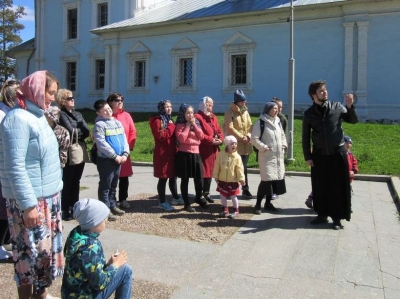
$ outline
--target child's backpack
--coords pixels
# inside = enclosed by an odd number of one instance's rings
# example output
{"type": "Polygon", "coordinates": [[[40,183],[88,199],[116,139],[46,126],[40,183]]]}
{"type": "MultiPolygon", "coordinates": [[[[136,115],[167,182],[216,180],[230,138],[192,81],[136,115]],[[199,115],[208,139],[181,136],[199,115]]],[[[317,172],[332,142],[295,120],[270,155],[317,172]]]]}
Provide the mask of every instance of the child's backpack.
{"type": "MultiPolygon", "coordinates": [[[[261,131],[259,139],[261,139],[262,136],[264,131],[265,126],[265,122],[261,119],[260,120],[260,133],[261,131]]],[[[253,145],[253,149],[256,154],[256,162],[258,162],[258,154],[259,150],[254,146],[253,145]]]]}

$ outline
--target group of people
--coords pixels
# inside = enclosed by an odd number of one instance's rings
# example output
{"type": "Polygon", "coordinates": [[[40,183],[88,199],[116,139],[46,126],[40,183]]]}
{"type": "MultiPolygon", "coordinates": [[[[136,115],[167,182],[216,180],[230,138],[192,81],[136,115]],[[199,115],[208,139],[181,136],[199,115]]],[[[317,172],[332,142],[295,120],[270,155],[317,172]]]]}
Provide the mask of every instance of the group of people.
{"type": "MultiPolygon", "coordinates": [[[[0,167],[1,189],[0,208],[1,246],[10,231],[15,275],[19,298],[53,298],[46,291],[56,277],[63,275],[62,298],[76,298],[83,296],[106,298],[115,292],[115,298],[130,298],[133,272],[127,264],[126,251],[116,252],[107,260],[98,237],[105,227],[107,219],[114,220],[130,206],[126,201],[131,170],[130,153],[135,144],[136,131],[132,117],[123,108],[123,95],[114,92],[105,100],[98,100],[93,104],[97,114],[92,137],[98,149],[96,162],[100,177],[98,199],[79,199],[79,186],[85,163],[71,163],[68,149],[71,142],[84,141],[90,134],[88,126],[80,113],[74,109],[75,101],[71,91],[59,88],[58,80],[49,71],[37,71],[19,82],[10,80],[2,88],[0,139],[0,167]],[[69,220],[72,216],[80,223],[69,235],[63,250],[62,219],[69,220]],[[116,197],[118,182],[120,187],[118,207],[116,197]],[[52,105],[55,100],[59,108],[52,105]]],[[[212,177],[216,181],[222,207],[220,216],[234,218],[239,215],[238,194],[242,185],[242,197],[251,198],[247,176],[247,163],[253,148],[257,150],[261,179],[258,187],[254,214],[261,214],[261,202],[265,196],[264,210],[275,212],[273,197],[286,193],[284,156],[287,145],[285,134],[286,120],[281,112],[282,102],[275,98],[267,104],[253,126],[246,104],[246,96],[240,89],[233,94],[233,100],[225,114],[222,129],[213,111],[213,100],[209,97],[201,98],[197,113],[189,104],[181,104],[176,122],[171,119],[172,103],[165,99],[157,104],[158,114],[148,119],[155,140],[154,157],[154,176],[158,178],[157,188],[161,210],[172,211],[175,205],[183,205],[186,212],[194,212],[188,194],[189,179],[193,177],[195,189],[195,202],[204,209],[215,200],[210,197],[212,177]],[[173,201],[166,201],[166,184],[168,180],[173,201]],[[232,200],[233,211],[229,213],[228,198],[232,200]],[[181,178],[179,197],[176,178],[181,178]]],[[[325,82],[317,81],[310,84],[309,94],[314,104],[304,112],[302,139],[304,157],[311,170],[313,208],[319,214],[310,224],[327,223],[327,217],[333,218],[333,229],[342,229],[341,219],[350,220],[351,206],[350,180],[359,169],[350,164],[349,137],[343,136],[342,120],[352,123],[358,122],[352,95],[346,95],[346,105],[329,101],[325,82]]],[[[0,249],[0,257],[8,258],[7,251],[2,245],[0,249]]]]}
{"type": "Polygon", "coordinates": [[[192,106],[185,104],[180,105],[176,123],[171,119],[172,107],[171,101],[161,100],[157,105],[158,114],[150,117],[149,122],[155,142],[155,146],[153,158],[154,176],[159,179],[157,189],[160,203],[159,207],[167,211],[174,211],[173,205],[183,204],[186,211],[195,212],[188,197],[188,189],[189,179],[193,178],[195,190],[195,203],[206,210],[208,203],[215,202],[210,196],[212,177],[217,183],[217,190],[220,194],[222,206],[221,216],[234,218],[239,215],[239,207],[237,196],[242,185],[242,197],[249,199],[253,198],[249,188],[247,173],[247,164],[254,147],[258,150],[260,167],[261,180],[257,193],[257,203],[254,209],[256,214],[261,214],[261,200],[266,196],[265,209],[277,211],[271,202],[273,195],[280,195],[286,192],[284,177],[285,172],[284,161],[284,151],[287,145],[283,126],[286,126],[285,116],[281,114],[282,102],[276,98],[266,104],[264,110],[254,127],[246,105],[247,99],[242,90],[236,90],[229,108],[225,113],[223,128],[219,125],[217,117],[213,112],[213,99],[207,96],[202,98],[199,102],[197,114],[192,106]],[[167,179],[172,196],[171,203],[166,200],[165,192],[167,179]],[[233,213],[228,212],[227,201],[229,197],[232,201],[233,213]],[[181,179],[180,189],[182,198],[178,196],[176,178],[181,179]],[[219,149],[225,142],[225,152],[219,149]]]}
{"type": "MultiPolygon", "coordinates": [[[[172,104],[166,100],[158,102],[158,115],[151,117],[149,121],[155,141],[154,161],[154,176],[160,179],[157,187],[161,208],[167,211],[172,211],[175,204],[182,204],[177,192],[176,177],[181,178],[181,193],[185,210],[193,213],[188,197],[188,180],[193,177],[195,189],[195,201],[203,208],[207,208],[207,202],[213,202],[209,195],[210,191],[211,176],[216,180],[222,206],[221,216],[235,217],[240,213],[237,198],[241,184],[243,197],[252,198],[247,177],[247,164],[253,149],[257,152],[261,180],[257,190],[254,214],[261,214],[261,204],[265,196],[264,211],[275,212],[279,211],[271,202],[280,195],[286,193],[285,174],[285,153],[287,142],[285,133],[287,120],[282,111],[282,101],[275,97],[267,103],[255,124],[253,125],[246,104],[246,97],[242,90],[236,90],[229,108],[224,115],[223,129],[219,126],[216,116],[212,113],[213,102],[210,97],[201,98],[197,114],[191,105],[181,104],[175,125],[171,118],[172,104]],[[171,204],[164,198],[167,179],[173,197],[171,204]],[[234,211],[230,214],[227,207],[227,198],[231,198],[234,211]],[[221,143],[225,143],[225,151],[220,151],[221,143]]],[[[314,225],[328,222],[327,217],[333,218],[333,230],[342,229],[341,219],[350,220],[351,206],[351,187],[350,183],[358,171],[357,160],[350,150],[352,142],[350,136],[345,136],[342,127],[342,121],[353,123],[358,121],[355,112],[353,94],[346,95],[346,104],[329,101],[325,81],[315,81],[310,84],[308,93],[314,104],[305,111],[303,121],[302,144],[305,161],[311,168],[312,192],[306,202],[307,206],[314,209],[318,215],[310,224],[314,225]]]]}
{"type": "MultiPolygon", "coordinates": [[[[106,221],[110,216],[110,206],[100,200],[94,199],[79,199],[80,181],[86,161],[71,162],[69,147],[71,143],[82,141],[90,135],[89,129],[81,114],[73,108],[75,103],[71,90],[59,89],[59,81],[49,71],[37,71],[19,82],[15,80],[6,81],[2,89],[2,100],[0,104],[0,167],[1,189],[0,207],[1,243],[0,258],[9,258],[9,253],[3,245],[9,230],[14,269],[19,298],[56,298],[47,293],[47,289],[56,277],[63,276],[62,291],[62,298],[79,298],[86,295],[92,298],[107,298],[115,291],[115,298],[130,298],[132,282],[132,270],[127,264],[127,255],[124,251],[116,253],[107,260],[97,236],[104,230],[106,221]],[[62,235],[62,219],[71,220],[71,213],[80,225],[70,232],[64,247],[62,235]],[[52,105],[55,100],[59,107],[52,105]]],[[[123,111],[117,102],[115,111],[116,119],[123,111]]],[[[120,192],[120,200],[126,200],[127,187],[120,192]]],[[[123,149],[127,151],[134,146],[134,141],[123,149]]],[[[99,149],[99,163],[101,169],[101,159],[102,149],[99,149]]],[[[120,186],[127,186],[125,182],[120,182],[120,186]]],[[[114,161],[122,162],[122,157],[114,161]]],[[[124,181],[124,172],[120,179],[124,181]]],[[[125,176],[132,175],[132,171],[125,176]]],[[[124,130],[122,126],[119,131],[124,130]]]]}

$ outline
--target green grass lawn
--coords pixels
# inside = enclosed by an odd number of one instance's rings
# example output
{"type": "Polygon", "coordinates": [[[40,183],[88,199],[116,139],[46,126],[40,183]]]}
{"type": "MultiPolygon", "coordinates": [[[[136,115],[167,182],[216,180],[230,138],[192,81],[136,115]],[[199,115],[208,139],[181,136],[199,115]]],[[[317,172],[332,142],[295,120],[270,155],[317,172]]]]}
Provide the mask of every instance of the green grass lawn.
{"type": "MultiPolygon", "coordinates": [[[[359,123],[354,125],[343,123],[345,134],[351,136],[353,142],[353,146],[352,150],[359,162],[359,174],[365,174],[392,175],[400,176],[400,125],[394,125],[366,124],[359,123]]],[[[133,161],[139,162],[152,162],[152,157],[154,145],[154,140],[148,122],[149,117],[154,113],[132,113],[137,131],[137,139],[135,148],[131,155],[133,161]]],[[[294,128],[294,142],[293,149],[295,162],[287,163],[286,169],[290,171],[310,171],[304,160],[301,145],[301,119],[295,119],[294,128]]],[[[81,111],[88,125],[92,128],[96,114],[93,110],[85,109],[81,111]]],[[[258,167],[253,153],[249,161],[249,167],[258,167]]],[[[218,115],[220,124],[223,124],[223,114],[218,115]]],[[[257,120],[258,116],[252,114],[253,123],[257,120]]]]}

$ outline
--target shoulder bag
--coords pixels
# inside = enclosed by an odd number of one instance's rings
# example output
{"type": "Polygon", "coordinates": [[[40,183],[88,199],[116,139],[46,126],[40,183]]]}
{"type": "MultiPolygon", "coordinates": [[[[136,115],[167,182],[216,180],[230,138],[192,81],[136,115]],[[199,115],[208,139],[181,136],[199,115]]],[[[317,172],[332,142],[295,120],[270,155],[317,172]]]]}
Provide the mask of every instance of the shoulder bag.
{"type": "Polygon", "coordinates": [[[69,160],[68,164],[71,165],[75,165],[90,161],[89,160],[86,145],[84,141],[79,141],[78,136],[78,130],[74,128],[72,132],[71,141],[71,143],[68,149],[68,160],[69,160]]]}

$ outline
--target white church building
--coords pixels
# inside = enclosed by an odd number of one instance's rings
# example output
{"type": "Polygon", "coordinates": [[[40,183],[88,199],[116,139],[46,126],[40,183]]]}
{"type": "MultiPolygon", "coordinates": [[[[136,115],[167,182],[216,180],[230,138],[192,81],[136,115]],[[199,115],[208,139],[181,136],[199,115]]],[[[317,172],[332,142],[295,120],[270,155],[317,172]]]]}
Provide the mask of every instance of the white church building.
{"type": "MultiPolygon", "coordinates": [[[[291,0],[42,0],[35,0],[36,22],[35,38],[8,51],[8,55],[17,59],[17,78],[21,79],[34,71],[44,69],[51,71],[60,79],[60,87],[72,89],[78,107],[92,107],[94,101],[107,98],[109,93],[118,92],[124,95],[127,111],[156,111],[156,103],[162,99],[170,99],[176,108],[183,102],[197,106],[198,100],[207,95],[214,99],[214,111],[223,112],[232,100],[234,91],[241,88],[246,95],[250,112],[259,113],[265,103],[275,96],[283,100],[286,109],[288,105],[290,42],[290,24],[291,0]]],[[[294,42],[295,76],[294,95],[295,111],[300,112],[312,102],[307,93],[310,82],[321,79],[326,80],[330,99],[342,101],[347,92],[355,95],[357,109],[361,119],[400,119],[400,88],[396,87],[400,77],[400,0],[294,0],[294,42]]]]}

